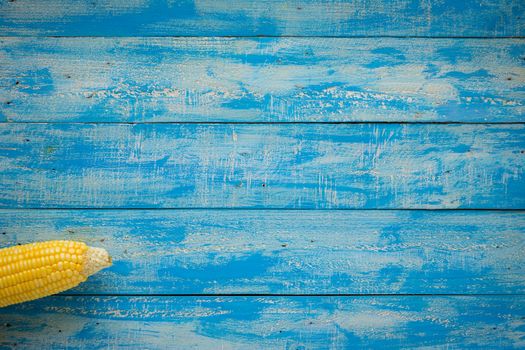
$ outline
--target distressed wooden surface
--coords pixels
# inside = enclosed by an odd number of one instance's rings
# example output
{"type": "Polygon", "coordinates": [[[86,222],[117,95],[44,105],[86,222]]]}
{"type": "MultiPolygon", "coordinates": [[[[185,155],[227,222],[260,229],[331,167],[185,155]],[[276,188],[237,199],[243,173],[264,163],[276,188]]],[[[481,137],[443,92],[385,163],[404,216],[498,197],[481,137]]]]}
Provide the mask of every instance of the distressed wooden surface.
{"type": "Polygon", "coordinates": [[[75,239],[109,249],[116,264],[67,294],[0,309],[0,349],[85,349],[130,348],[234,349],[463,348],[502,349],[525,348],[525,210],[525,144],[525,2],[517,0],[361,0],[295,0],[291,1],[207,0],[158,1],[154,0],[0,0],[0,246],[51,239],[75,239]],[[300,210],[296,209],[361,209],[357,210],[300,210]],[[380,210],[376,209],[435,209],[439,210],[380,210]]]}
{"type": "Polygon", "coordinates": [[[268,294],[360,294],[423,293],[428,294],[525,293],[525,212],[447,211],[374,211],[180,210],[0,210],[0,247],[21,243],[54,239],[70,239],[83,241],[90,245],[106,247],[115,258],[114,266],[97,274],[69,293],[114,294],[225,294],[229,293],[268,294]]]}
{"type": "Polygon", "coordinates": [[[471,122],[525,122],[525,44],[523,40],[422,39],[260,38],[247,39],[231,38],[2,38],[0,44],[0,121],[59,122],[141,122],[145,121],[218,122],[336,122],[344,121],[471,122]]]}
{"type": "Polygon", "coordinates": [[[361,348],[388,349],[411,348],[447,348],[516,349],[525,347],[523,332],[525,325],[525,296],[431,297],[175,297],[63,297],[57,296],[0,310],[0,345],[5,348],[90,349],[125,347],[155,349],[179,348],[184,349],[338,349],[361,348]]]}
{"type": "Polygon", "coordinates": [[[120,0],[98,1],[70,0],[11,0],[0,2],[0,35],[114,36],[245,36],[268,35],[319,36],[372,36],[385,35],[408,36],[474,36],[493,37],[525,35],[525,4],[519,0],[445,0],[441,1],[411,0],[366,0],[362,1],[304,0],[285,1],[279,0],[260,1],[242,0],[188,0],[176,1],[154,0],[120,0]]]}
{"type": "Polygon", "coordinates": [[[121,208],[133,207],[152,208],[228,207],[237,208],[487,208],[525,209],[525,129],[523,125],[359,124],[329,125],[269,125],[91,124],[0,124],[0,207],[121,208]]]}

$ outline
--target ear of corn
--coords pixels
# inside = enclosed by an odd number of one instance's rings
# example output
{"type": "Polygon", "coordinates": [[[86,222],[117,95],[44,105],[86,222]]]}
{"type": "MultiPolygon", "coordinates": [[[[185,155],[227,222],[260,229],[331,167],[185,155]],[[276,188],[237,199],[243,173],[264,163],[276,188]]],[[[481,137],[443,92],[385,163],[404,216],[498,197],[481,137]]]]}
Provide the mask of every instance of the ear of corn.
{"type": "Polygon", "coordinates": [[[61,292],[74,287],[83,282],[91,275],[111,265],[111,259],[105,249],[89,247],[84,243],[72,241],[46,241],[0,249],[0,307],[36,299],[61,292]]]}

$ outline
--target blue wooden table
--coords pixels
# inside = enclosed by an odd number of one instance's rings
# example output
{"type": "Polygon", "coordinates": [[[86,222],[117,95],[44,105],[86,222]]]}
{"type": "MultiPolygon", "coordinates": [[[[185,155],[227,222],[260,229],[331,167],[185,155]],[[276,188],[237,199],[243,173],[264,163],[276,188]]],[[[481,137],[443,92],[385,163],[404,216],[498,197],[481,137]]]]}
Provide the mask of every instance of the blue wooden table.
{"type": "Polygon", "coordinates": [[[0,247],[49,239],[72,239],[108,249],[115,264],[73,290],[40,300],[0,309],[0,349],[253,349],[458,348],[502,349],[525,348],[525,2],[517,0],[454,1],[370,0],[363,1],[133,0],[10,0],[0,2],[0,247]]]}

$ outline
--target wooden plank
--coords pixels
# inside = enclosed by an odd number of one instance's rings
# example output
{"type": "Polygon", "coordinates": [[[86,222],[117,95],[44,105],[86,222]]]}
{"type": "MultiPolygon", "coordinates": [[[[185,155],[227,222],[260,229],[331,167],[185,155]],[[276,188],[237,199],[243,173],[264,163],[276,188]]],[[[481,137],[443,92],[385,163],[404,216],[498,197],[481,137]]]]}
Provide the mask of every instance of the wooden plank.
{"type": "Polygon", "coordinates": [[[408,39],[262,38],[247,39],[231,38],[23,38],[2,38],[0,42],[0,121],[57,122],[138,122],[149,121],[211,122],[323,122],[362,121],[525,122],[525,45],[523,40],[408,39]]]}
{"type": "Polygon", "coordinates": [[[239,0],[192,0],[174,1],[152,0],[136,1],[112,0],[101,2],[89,2],[78,0],[13,0],[0,2],[0,35],[117,36],[246,36],[269,35],[318,36],[371,36],[386,35],[409,36],[474,36],[493,37],[525,35],[524,15],[525,6],[521,0],[486,0],[482,2],[475,0],[414,1],[406,0],[371,0],[361,1],[303,0],[285,1],[277,0],[261,1],[239,0]]]}
{"type": "Polygon", "coordinates": [[[165,349],[171,345],[185,349],[328,349],[370,348],[381,349],[418,348],[466,348],[499,349],[524,348],[523,329],[525,325],[525,296],[475,297],[167,297],[53,297],[0,310],[0,345],[5,347],[28,348],[76,349],[93,348],[132,348],[165,349]]]}
{"type": "Polygon", "coordinates": [[[0,125],[0,207],[7,208],[76,208],[226,208],[488,208],[525,209],[525,125],[357,124],[333,125],[264,125],[136,124],[7,124],[0,125]]]}
{"type": "Polygon", "coordinates": [[[92,277],[86,283],[67,293],[112,294],[224,294],[228,293],[287,294],[392,294],[428,294],[525,293],[525,212],[431,211],[348,211],[204,210],[0,210],[0,246],[54,239],[72,239],[107,248],[113,257],[115,266],[92,277]]]}

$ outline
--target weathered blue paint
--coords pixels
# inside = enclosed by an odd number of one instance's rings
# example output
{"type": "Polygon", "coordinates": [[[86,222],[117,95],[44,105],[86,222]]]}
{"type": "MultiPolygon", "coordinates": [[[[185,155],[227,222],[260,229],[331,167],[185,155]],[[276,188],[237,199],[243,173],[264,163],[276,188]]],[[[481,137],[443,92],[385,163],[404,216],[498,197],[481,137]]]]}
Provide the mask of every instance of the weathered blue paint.
{"type": "Polygon", "coordinates": [[[83,241],[90,245],[106,247],[115,258],[114,266],[97,274],[69,293],[112,294],[212,294],[216,293],[329,294],[360,294],[377,293],[428,294],[525,293],[525,212],[447,211],[342,211],[207,210],[0,210],[0,247],[21,243],[54,239],[70,239],[83,241]]]}
{"type": "Polygon", "coordinates": [[[155,349],[177,348],[184,349],[342,349],[366,348],[383,349],[416,348],[440,348],[518,349],[524,347],[523,330],[525,326],[525,296],[427,297],[416,296],[404,297],[143,297],[65,297],[57,296],[0,310],[0,347],[5,348],[72,349],[140,348],[155,349]]]}
{"type": "Polygon", "coordinates": [[[385,210],[375,209],[525,209],[525,45],[520,37],[525,36],[525,2],[517,0],[394,0],[296,0],[292,1],[204,0],[161,1],[153,0],[12,0],[0,2],[0,209],[0,246],[50,239],[76,239],[110,250],[115,265],[66,294],[0,310],[0,349],[196,348],[227,349],[469,348],[498,349],[525,348],[525,211],[385,210]],[[425,122],[480,123],[476,125],[429,124],[425,122]],[[315,122],[357,122],[361,124],[327,125],[315,122]],[[368,210],[282,210],[291,209],[372,209],[368,210]],[[260,38],[256,35],[296,37],[260,38]]]}
{"type": "Polygon", "coordinates": [[[82,0],[18,0],[0,2],[0,35],[114,36],[246,36],[269,35],[318,36],[372,36],[385,35],[408,36],[474,36],[493,37],[525,35],[525,4],[519,0],[461,0],[428,1],[420,0],[368,0],[364,1],[300,0],[289,1],[275,0],[258,1],[244,0],[181,0],[176,1],[154,0],[135,1],[123,0],[112,0],[101,2],[89,2],[82,0]]]}
{"type": "Polygon", "coordinates": [[[82,124],[7,124],[0,125],[0,208],[40,207],[81,208],[225,208],[486,208],[525,209],[525,129],[524,125],[358,124],[332,125],[278,125],[82,124]]]}
{"type": "Polygon", "coordinates": [[[249,39],[229,38],[130,38],[2,38],[0,42],[0,121],[47,122],[337,122],[345,121],[462,122],[525,122],[525,45],[523,40],[422,39],[260,38],[249,39]]]}

